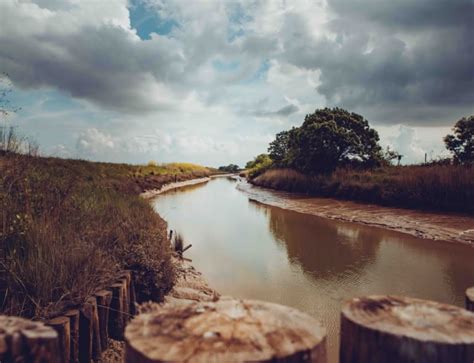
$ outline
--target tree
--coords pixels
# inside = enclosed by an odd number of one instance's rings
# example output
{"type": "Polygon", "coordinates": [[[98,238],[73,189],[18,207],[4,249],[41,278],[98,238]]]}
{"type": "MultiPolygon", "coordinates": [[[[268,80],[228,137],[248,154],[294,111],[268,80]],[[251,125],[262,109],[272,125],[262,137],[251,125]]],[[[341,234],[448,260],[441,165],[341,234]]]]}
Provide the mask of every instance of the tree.
{"type": "Polygon", "coordinates": [[[238,165],[232,164],[230,164],[226,166],[221,166],[217,169],[220,171],[231,173],[236,173],[241,170],[240,169],[238,165]]]}
{"type": "Polygon", "coordinates": [[[369,126],[368,122],[360,115],[338,108],[331,109],[324,108],[306,116],[303,125],[297,129],[290,130],[288,145],[288,159],[289,165],[305,173],[313,174],[329,172],[342,165],[360,165],[365,167],[379,165],[382,159],[381,148],[378,143],[379,139],[378,133],[369,126]]]}
{"type": "Polygon", "coordinates": [[[464,117],[455,123],[453,130],[454,134],[449,134],[445,136],[444,140],[446,147],[450,152],[454,154],[454,159],[458,162],[463,164],[470,163],[474,162],[474,115],[469,116],[468,118],[464,117]]]}
{"type": "Polygon", "coordinates": [[[246,169],[250,169],[255,167],[259,165],[264,165],[271,164],[272,160],[270,158],[268,154],[259,154],[254,160],[247,162],[246,167],[246,169]]]}
{"type": "Polygon", "coordinates": [[[269,144],[268,152],[270,157],[277,166],[285,166],[288,157],[289,145],[288,146],[291,130],[289,131],[284,131],[277,133],[274,141],[269,144]]]}

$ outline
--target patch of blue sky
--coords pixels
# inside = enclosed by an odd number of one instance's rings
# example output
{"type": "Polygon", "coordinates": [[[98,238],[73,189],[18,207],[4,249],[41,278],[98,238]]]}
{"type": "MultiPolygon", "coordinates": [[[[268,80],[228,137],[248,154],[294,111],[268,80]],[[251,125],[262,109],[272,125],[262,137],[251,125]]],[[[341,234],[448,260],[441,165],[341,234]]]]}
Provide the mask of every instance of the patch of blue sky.
{"type": "Polygon", "coordinates": [[[234,72],[238,70],[240,66],[240,62],[238,61],[231,61],[227,62],[217,59],[212,62],[213,67],[218,71],[223,72],[234,72]]]}
{"type": "Polygon", "coordinates": [[[270,67],[270,64],[269,60],[266,60],[262,61],[259,67],[254,74],[247,78],[242,80],[240,83],[245,84],[254,83],[262,80],[265,78],[270,67]]]}
{"type": "Polygon", "coordinates": [[[151,34],[156,33],[160,35],[168,35],[174,28],[178,26],[178,23],[172,19],[165,19],[161,18],[159,12],[149,6],[144,2],[135,0],[131,2],[129,9],[131,26],[137,31],[137,35],[143,40],[151,39],[151,34]]]}
{"type": "Polygon", "coordinates": [[[252,18],[248,14],[248,12],[245,12],[241,4],[237,3],[229,3],[229,9],[228,7],[229,15],[229,25],[227,39],[230,43],[231,42],[245,34],[244,28],[246,23],[250,22],[252,18]]]}

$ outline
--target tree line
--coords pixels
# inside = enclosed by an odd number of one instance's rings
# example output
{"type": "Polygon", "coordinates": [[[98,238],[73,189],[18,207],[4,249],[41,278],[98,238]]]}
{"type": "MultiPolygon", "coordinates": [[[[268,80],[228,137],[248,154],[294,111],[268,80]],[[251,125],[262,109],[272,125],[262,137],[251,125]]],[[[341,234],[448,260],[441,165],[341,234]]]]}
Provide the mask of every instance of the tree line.
{"type": "MultiPolygon", "coordinates": [[[[340,167],[363,168],[371,168],[390,165],[391,161],[403,157],[398,152],[389,148],[384,151],[380,145],[378,132],[372,128],[364,117],[356,113],[340,108],[324,108],[306,116],[302,125],[277,133],[274,140],[269,144],[268,153],[259,155],[253,160],[247,163],[246,168],[251,169],[257,174],[271,166],[282,168],[291,168],[310,175],[329,173],[340,167]]],[[[452,153],[452,162],[460,164],[474,163],[474,116],[461,118],[454,126],[453,133],[448,135],[443,139],[447,149],[452,153]]]]}

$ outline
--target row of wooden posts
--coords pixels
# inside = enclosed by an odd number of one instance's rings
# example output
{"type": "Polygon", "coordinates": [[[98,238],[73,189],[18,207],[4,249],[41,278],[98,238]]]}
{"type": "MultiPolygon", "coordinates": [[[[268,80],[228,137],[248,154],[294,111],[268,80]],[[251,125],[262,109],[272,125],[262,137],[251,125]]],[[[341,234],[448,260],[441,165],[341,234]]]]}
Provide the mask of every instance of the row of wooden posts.
{"type": "MultiPolygon", "coordinates": [[[[0,363],[10,362],[86,362],[97,361],[108,345],[109,337],[118,340],[124,340],[125,327],[135,312],[135,293],[132,272],[126,271],[108,289],[98,292],[87,300],[81,308],[71,310],[49,321],[45,324],[14,317],[0,316],[0,363]]],[[[402,350],[409,349],[423,352],[434,351],[437,343],[431,341],[425,342],[426,337],[422,331],[423,339],[410,343],[410,339],[397,342],[387,340],[391,336],[380,334],[380,330],[363,327],[354,321],[369,317],[369,325],[383,317],[374,313],[390,314],[389,309],[399,303],[405,306],[403,316],[407,311],[410,319],[425,319],[410,307],[420,303],[423,313],[433,314],[436,310],[450,318],[464,316],[464,320],[458,320],[463,329],[467,329],[469,343],[463,338],[456,344],[440,345],[440,352],[436,362],[459,362],[474,358],[474,342],[471,331],[473,319],[471,314],[462,309],[432,302],[407,298],[380,297],[373,299],[353,299],[360,305],[351,311],[346,304],[342,315],[341,362],[359,363],[364,362],[401,362],[394,349],[398,343],[402,350]],[[374,354],[381,354],[375,359],[374,354]]],[[[150,359],[146,353],[147,349],[156,353],[161,350],[167,354],[170,350],[189,349],[182,339],[197,339],[200,335],[191,331],[179,333],[178,347],[166,346],[173,343],[170,339],[169,331],[164,331],[159,325],[151,326],[148,318],[139,315],[127,329],[126,362],[158,362],[162,359],[150,359]]],[[[285,307],[261,302],[249,301],[244,310],[249,312],[253,307],[257,311],[250,315],[263,317],[267,320],[284,319],[275,326],[281,326],[275,337],[281,340],[281,346],[288,348],[297,340],[293,335],[285,337],[282,327],[300,324],[297,330],[315,331],[314,324],[298,313],[292,312],[286,315],[285,307]]],[[[326,362],[324,333],[320,333],[310,351],[303,353],[289,349],[288,356],[279,358],[279,362],[292,362],[307,357],[309,362],[326,362]]],[[[156,321],[175,320],[191,316],[186,307],[182,306],[168,307],[173,313],[169,315],[165,307],[160,313],[162,316],[156,321]],[[185,314],[178,314],[179,309],[187,310],[185,314]]],[[[236,308],[228,309],[229,301],[221,303],[223,321],[213,328],[227,330],[226,326],[235,316],[230,318],[225,314],[235,315],[236,308]]],[[[466,290],[466,309],[474,313],[474,287],[466,290]]],[[[201,318],[204,325],[215,324],[219,310],[219,305],[213,305],[212,319],[201,318]]],[[[205,327],[174,321],[176,329],[196,329],[201,332],[205,327]]],[[[203,335],[204,345],[209,344],[209,339],[219,338],[222,334],[210,331],[203,335]]],[[[252,334],[244,333],[243,339],[253,339],[252,334]]],[[[265,324],[255,324],[250,320],[250,325],[265,328],[265,324]]],[[[241,304],[244,302],[233,299],[229,304],[241,304]]],[[[460,338],[452,336],[453,342],[460,338]]],[[[308,336],[302,340],[312,340],[308,336]]]]}
{"type": "Polygon", "coordinates": [[[0,320],[0,362],[22,362],[89,363],[100,359],[103,351],[108,347],[109,338],[123,340],[125,326],[135,313],[135,292],[132,271],[125,271],[108,288],[97,292],[86,300],[82,307],[70,310],[48,321],[44,324],[19,318],[2,316],[3,320],[0,320]]]}

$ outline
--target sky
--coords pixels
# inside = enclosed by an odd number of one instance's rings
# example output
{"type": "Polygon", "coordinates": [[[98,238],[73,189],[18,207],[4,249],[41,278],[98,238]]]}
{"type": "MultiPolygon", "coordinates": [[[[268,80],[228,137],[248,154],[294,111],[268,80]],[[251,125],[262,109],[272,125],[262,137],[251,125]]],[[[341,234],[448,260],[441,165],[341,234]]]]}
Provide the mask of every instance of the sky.
{"type": "Polygon", "coordinates": [[[22,109],[0,122],[19,126],[20,131],[37,139],[44,155],[133,163],[184,161],[213,166],[235,163],[241,165],[266,149],[276,133],[301,124],[305,115],[319,108],[339,106],[363,115],[380,134],[382,146],[390,146],[403,154],[405,163],[421,162],[426,152],[430,159],[446,155],[442,139],[458,119],[474,113],[474,0],[255,0],[216,1],[192,0],[0,0],[0,72],[8,73],[13,89],[9,96],[11,103],[22,109]]]}

